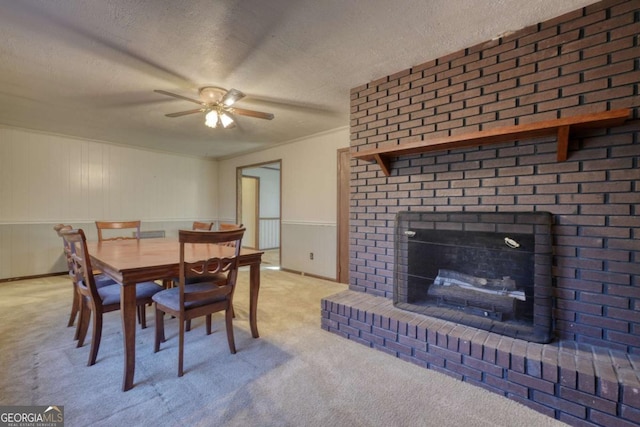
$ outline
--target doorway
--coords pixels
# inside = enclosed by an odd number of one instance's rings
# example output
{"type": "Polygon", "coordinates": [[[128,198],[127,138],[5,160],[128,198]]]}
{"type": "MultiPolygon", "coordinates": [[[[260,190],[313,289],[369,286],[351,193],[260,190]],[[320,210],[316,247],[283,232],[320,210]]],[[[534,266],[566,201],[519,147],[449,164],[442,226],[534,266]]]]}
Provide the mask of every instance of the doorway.
{"type": "Polygon", "coordinates": [[[242,176],[242,206],[240,219],[240,223],[244,225],[245,229],[245,233],[243,239],[243,247],[254,249],[259,249],[259,239],[258,234],[259,230],[260,190],[260,178],[249,176],[242,176]]]}
{"type": "Polygon", "coordinates": [[[243,246],[251,247],[263,251],[263,263],[280,265],[281,244],[280,240],[281,236],[280,230],[281,224],[281,159],[262,163],[237,167],[237,183],[236,216],[238,222],[242,222],[247,230],[243,239],[243,246]]]}

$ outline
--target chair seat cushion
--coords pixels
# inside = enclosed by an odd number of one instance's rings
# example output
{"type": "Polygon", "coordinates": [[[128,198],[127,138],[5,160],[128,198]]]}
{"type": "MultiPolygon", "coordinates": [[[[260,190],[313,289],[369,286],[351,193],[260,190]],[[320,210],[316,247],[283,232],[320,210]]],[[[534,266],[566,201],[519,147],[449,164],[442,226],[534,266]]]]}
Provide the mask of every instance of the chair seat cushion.
{"type": "MultiPolygon", "coordinates": [[[[98,292],[102,300],[103,305],[115,304],[120,302],[121,285],[117,283],[99,288],[98,287],[98,292]]],[[[163,290],[162,287],[154,282],[142,282],[137,284],[136,285],[136,300],[145,299],[150,299],[155,294],[163,290]]]]}
{"type": "MultiPolygon", "coordinates": [[[[215,274],[201,277],[187,277],[185,281],[187,285],[198,283],[207,282],[209,283],[214,282],[220,282],[225,281],[227,276],[222,273],[215,274]]],[[[177,287],[179,283],[179,278],[175,276],[172,280],[177,287]]]]}
{"type": "MultiPolygon", "coordinates": [[[[152,299],[157,303],[176,311],[180,311],[180,287],[169,288],[153,295],[152,299]]],[[[207,290],[216,289],[218,286],[212,283],[209,282],[205,283],[199,283],[191,284],[185,287],[185,293],[206,291],[207,290]]],[[[227,298],[224,296],[217,298],[212,298],[195,301],[190,301],[185,304],[185,309],[190,309],[217,302],[223,301],[227,298]]]]}
{"type": "Polygon", "coordinates": [[[111,285],[117,284],[118,283],[109,277],[103,274],[97,274],[99,275],[94,275],[94,279],[96,284],[96,287],[99,288],[111,285]]]}

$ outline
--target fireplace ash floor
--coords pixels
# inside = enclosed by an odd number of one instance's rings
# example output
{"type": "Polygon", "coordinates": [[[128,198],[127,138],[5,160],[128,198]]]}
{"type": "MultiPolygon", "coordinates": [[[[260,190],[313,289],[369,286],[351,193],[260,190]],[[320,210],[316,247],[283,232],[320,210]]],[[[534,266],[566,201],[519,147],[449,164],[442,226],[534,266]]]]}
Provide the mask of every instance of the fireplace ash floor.
{"type": "Polygon", "coordinates": [[[516,400],[538,411],[573,425],[634,425],[640,425],[640,356],[569,341],[541,344],[504,336],[448,321],[430,317],[396,308],[390,299],[349,290],[322,299],[322,328],[349,339],[427,368],[436,370],[516,400]]]}

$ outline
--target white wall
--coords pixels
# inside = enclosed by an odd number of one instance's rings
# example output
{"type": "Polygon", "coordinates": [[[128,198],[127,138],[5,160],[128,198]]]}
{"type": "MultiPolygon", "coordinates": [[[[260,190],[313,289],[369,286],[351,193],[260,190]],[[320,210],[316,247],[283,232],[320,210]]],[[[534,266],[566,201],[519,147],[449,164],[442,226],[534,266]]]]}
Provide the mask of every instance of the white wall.
{"type": "Polygon", "coordinates": [[[63,271],[62,243],[52,228],[54,224],[65,223],[84,228],[90,238],[95,238],[95,220],[102,219],[116,220],[141,219],[143,230],[165,229],[168,235],[176,234],[178,228],[190,228],[194,219],[217,220],[217,162],[190,157],[129,148],[111,144],[11,128],[0,127],[0,279],[35,275],[63,271]]]}
{"type": "Polygon", "coordinates": [[[260,210],[259,215],[261,218],[268,217],[280,217],[280,171],[261,167],[256,168],[248,168],[243,170],[243,175],[260,178],[260,210]]]}
{"type": "Polygon", "coordinates": [[[96,239],[94,221],[98,219],[141,219],[143,230],[165,230],[168,236],[176,236],[178,228],[189,228],[193,220],[235,220],[235,189],[236,167],[282,159],[282,255],[281,264],[283,268],[335,279],[336,271],[337,149],[349,147],[349,132],[347,127],[301,139],[266,150],[216,162],[208,160],[124,147],[113,144],[0,126],[0,279],[37,275],[65,271],[62,255],[62,243],[51,227],[59,222],[84,228],[90,239],[96,239]],[[309,260],[309,252],[314,252],[314,261],[309,260]]]}
{"type": "MultiPolygon", "coordinates": [[[[337,150],[349,146],[349,129],[346,127],[319,134],[261,151],[220,161],[218,169],[220,189],[235,188],[236,168],[272,161],[282,160],[282,213],[281,266],[286,269],[303,272],[333,279],[336,278],[337,235],[336,230],[337,198],[337,150]],[[309,259],[309,252],[314,252],[314,260],[309,259]]],[[[220,217],[231,220],[235,219],[236,193],[220,191],[220,217]]]]}

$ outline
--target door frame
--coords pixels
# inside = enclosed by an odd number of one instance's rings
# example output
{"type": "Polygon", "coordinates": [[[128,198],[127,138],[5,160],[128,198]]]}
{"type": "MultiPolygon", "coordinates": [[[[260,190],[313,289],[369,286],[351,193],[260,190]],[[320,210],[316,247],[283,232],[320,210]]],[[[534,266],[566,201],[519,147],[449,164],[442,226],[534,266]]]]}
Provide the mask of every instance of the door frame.
{"type": "MultiPolygon", "coordinates": [[[[280,263],[282,263],[282,205],[282,183],[283,179],[282,174],[282,159],[275,159],[277,160],[266,161],[258,163],[238,166],[236,168],[236,224],[242,217],[242,178],[244,169],[257,168],[272,164],[278,164],[279,166],[279,224],[279,234],[278,238],[279,242],[279,247],[278,245],[280,263]]],[[[257,246],[260,247],[259,235],[257,241],[257,246]]],[[[260,216],[258,212],[258,222],[260,216]]]]}
{"type": "Polygon", "coordinates": [[[336,278],[337,282],[349,284],[349,266],[350,262],[349,245],[349,229],[350,207],[350,163],[351,159],[350,152],[350,148],[337,149],[337,212],[336,216],[337,222],[337,243],[336,278]]]}

